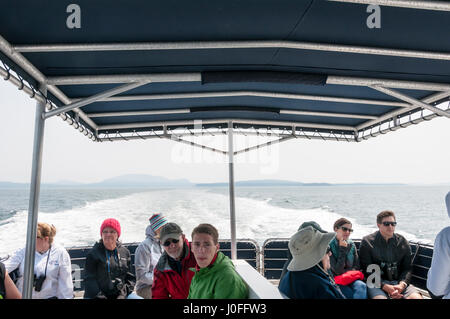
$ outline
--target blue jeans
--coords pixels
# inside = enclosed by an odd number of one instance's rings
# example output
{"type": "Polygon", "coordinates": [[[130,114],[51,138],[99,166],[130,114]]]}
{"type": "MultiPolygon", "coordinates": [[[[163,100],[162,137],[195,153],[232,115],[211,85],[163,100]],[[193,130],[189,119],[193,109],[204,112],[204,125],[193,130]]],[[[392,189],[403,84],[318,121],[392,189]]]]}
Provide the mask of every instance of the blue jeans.
{"type": "Polygon", "coordinates": [[[338,285],[340,289],[347,299],[367,299],[367,288],[366,284],[362,281],[361,280],[357,280],[351,284],[346,286],[342,285],[338,285]]]}

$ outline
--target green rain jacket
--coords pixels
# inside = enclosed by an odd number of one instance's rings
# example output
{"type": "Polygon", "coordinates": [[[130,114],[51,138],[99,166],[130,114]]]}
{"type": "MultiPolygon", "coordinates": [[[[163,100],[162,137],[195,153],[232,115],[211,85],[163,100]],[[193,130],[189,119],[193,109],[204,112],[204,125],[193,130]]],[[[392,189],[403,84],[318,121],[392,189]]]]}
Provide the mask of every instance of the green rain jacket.
{"type": "Polygon", "coordinates": [[[248,298],[248,287],[235,270],[233,264],[229,258],[219,251],[216,259],[214,263],[208,267],[197,270],[194,268],[192,269],[195,273],[190,286],[188,299],[243,299],[248,298]]]}

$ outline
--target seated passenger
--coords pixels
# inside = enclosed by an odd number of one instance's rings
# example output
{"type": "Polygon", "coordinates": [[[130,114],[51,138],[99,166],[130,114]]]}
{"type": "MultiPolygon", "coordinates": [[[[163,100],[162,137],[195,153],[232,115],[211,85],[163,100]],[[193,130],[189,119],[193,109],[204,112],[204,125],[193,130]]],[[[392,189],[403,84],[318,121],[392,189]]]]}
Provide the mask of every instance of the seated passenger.
{"type": "Polygon", "coordinates": [[[187,299],[190,285],[194,272],[189,269],[196,266],[196,262],[191,250],[189,243],[180,227],[174,223],[167,223],[161,228],[160,237],[160,241],[163,245],[164,251],[159,260],[154,272],[154,280],[152,288],[152,299],[187,299]]]}
{"type": "Polygon", "coordinates": [[[248,298],[248,288],[246,284],[234,269],[234,265],[229,258],[219,251],[218,232],[216,228],[209,224],[200,224],[192,231],[192,250],[198,265],[195,269],[195,274],[192,280],[189,292],[189,299],[241,299],[248,298]]]}
{"type": "Polygon", "coordinates": [[[352,240],[349,239],[350,235],[353,231],[351,222],[345,218],[340,218],[335,222],[333,227],[336,234],[336,237],[331,241],[330,246],[332,255],[330,257],[331,271],[342,293],[349,299],[367,299],[367,289],[366,284],[360,279],[364,278],[363,273],[355,270],[359,270],[359,260],[356,247],[352,240]],[[344,285],[344,281],[350,282],[344,285]]]}
{"type": "Polygon", "coordinates": [[[154,269],[156,266],[162,253],[159,237],[161,229],[167,222],[166,218],[159,214],[154,214],[149,218],[150,224],[146,228],[145,232],[146,236],[145,240],[140,243],[136,249],[135,254],[135,270],[137,282],[136,283],[136,288],[137,294],[145,299],[151,299],[152,295],[151,291],[153,282],[154,269]]]}
{"type": "Polygon", "coordinates": [[[373,276],[367,272],[367,267],[374,264],[379,266],[381,275],[381,287],[369,287],[369,281],[367,281],[367,291],[369,299],[422,299],[422,296],[414,286],[410,284],[412,273],[412,262],[411,249],[407,240],[402,236],[395,233],[396,221],[395,214],[391,211],[383,211],[377,215],[377,224],[379,231],[366,236],[362,240],[360,250],[360,259],[361,267],[366,276],[366,280],[373,276]]]}
{"type": "Polygon", "coordinates": [[[0,299],[21,299],[21,295],[18,289],[10,277],[3,263],[0,262],[0,299]]]}
{"type": "Polygon", "coordinates": [[[121,228],[119,223],[115,218],[110,218],[103,221],[100,230],[101,240],[95,244],[91,250],[87,253],[85,268],[85,288],[84,299],[142,299],[133,292],[135,284],[135,276],[130,272],[131,266],[131,255],[129,251],[118,239],[121,234],[121,228]]]}
{"type": "MultiPolygon", "coordinates": [[[[56,227],[47,223],[38,222],[37,229],[37,235],[35,247],[34,272],[34,278],[32,294],[32,299],[73,299],[73,289],[71,259],[66,249],[61,245],[54,242],[56,234],[56,227]]],[[[25,260],[26,248],[22,248],[15,252],[13,256],[4,262],[5,268],[8,273],[12,272],[18,269],[18,279],[16,285],[22,295],[23,290],[25,267],[25,260]]]]}
{"type": "Polygon", "coordinates": [[[292,236],[289,242],[289,248],[293,258],[287,267],[288,271],[281,281],[279,286],[279,290],[288,297],[292,299],[346,299],[334,282],[333,278],[328,272],[330,265],[329,255],[331,254],[329,247],[330,241],[335,237],[335,233],[322,233],[311,226],[309,226],[300,230],[292,236]]]}
{"type": "MultiPolygon", "coordinates": [[[[428,272],[427,281],[426,285],[431,297],[435,299],[441,298],[446,299],[450,299],[450,226],[447,226],[439,232],[435,239],[434,248],[431,266],[428,272]]],[[[447,208],[448,215],[450,218],[450,192],[448,192],[445,199],[447,208]]]]}
{"type": "MultiPolygon", "coordinates": [[[[326,231],[321,228],[319,224],[313,221],[310,221],[302,223],[298,229],[298,231],[308,226],[312,226],[315,229],[322,233],[326,233],[326,231]]],[[[287,268],[292,259],[292,255],[288,249],[287,254],[288,260],[284,263],[281,275],[280,274],[280,279],[279,283],[281,283],[282,278],[283,278],[287,271],[287,268]]]]}

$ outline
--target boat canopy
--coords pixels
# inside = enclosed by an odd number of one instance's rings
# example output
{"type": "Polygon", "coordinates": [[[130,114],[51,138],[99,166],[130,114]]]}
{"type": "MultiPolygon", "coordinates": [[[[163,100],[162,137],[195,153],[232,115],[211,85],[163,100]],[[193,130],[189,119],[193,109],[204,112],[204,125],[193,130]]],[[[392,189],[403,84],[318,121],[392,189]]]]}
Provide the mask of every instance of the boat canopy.
{"type": "Polygon", "coordinates": [[[16,86],[23,87],[25,81],[31,89],[28,94],[44,98],[47,105],[46,118],[58,115],[95,141],[168,136],[179,128],[219,130],[227,127],[231,120],[234,129],[265,129],[302,137],[354,141],[358,141],[436,116],[450,116],[447,108],[437,107],[450,98],[450,4],[446,1],[350,1],[302,0],[156,1],[76,1],[60,1],[54,2],[15,0],[3,4],[0,17],[1,76],[11,79],[14,70],[16,86]]]}
{"type": "Polygon", "coordinates": [[[450,3],[445,1],[371,0],[157,0],[137,1],[84,0],[70,1],[7,0],[0,4],[0,76],[9,81],[37,101],[25,264],[23,297],[31,299],[45,120],[57,115],[96,142],[135,139],[166,138],[220,152],[229,156],[231,242],[232,259],[236,259],[236,244],[233,155],[239,154],[233,147],[233,133],[275,135],[279,142],[298,137],[316,139],[357,142],[439,116],[450,118],[450,106],[445,103],[450,98],[450,3]],[[228,134],[228,153],[183,139],[187,135],[201,135],[205,133],[222,132],[228,134]]]}

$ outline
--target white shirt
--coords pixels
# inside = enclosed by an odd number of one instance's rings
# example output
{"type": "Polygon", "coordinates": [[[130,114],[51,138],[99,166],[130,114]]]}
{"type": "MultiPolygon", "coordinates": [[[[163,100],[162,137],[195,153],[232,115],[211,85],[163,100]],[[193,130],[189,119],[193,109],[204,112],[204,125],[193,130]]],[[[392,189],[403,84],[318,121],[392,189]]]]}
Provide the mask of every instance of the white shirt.
{"type": "MultiPolygon", "coordinates": [[[[59,299],[69,299],[73,298],[73,289],[71,261],[68,253],[63,247],[56,244],[52,244],[52,247],[46,252],[42,254],[35,252],[34,272],[37,277],[44,275],[48,257],[48,263],[46,275],[46,279],[44,281],[40,292],[36,292],[34,287],[32,291],[32,299],[47,299],[52,297],[56,297],[59,299]],[[48,255],[50,251],[50,256],[48,255]]],[[[13,256],[4,263],[8,273],[19,267],[19,274],[20,276],[16,284],[20,292],[22,293],[24,277],[23,278],[25,259],[25,247],[15,252],[13,256]]]]}
{"type": "Polygon", "coordinates": [[[444,295],[443,299],[450,299],[450,227],[447,227],[439,232],[435,240],[434,248],[431,267],[428,272],[427,281],[427,287],[434,295],[439,296],[444,295]]]}

